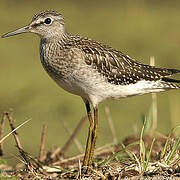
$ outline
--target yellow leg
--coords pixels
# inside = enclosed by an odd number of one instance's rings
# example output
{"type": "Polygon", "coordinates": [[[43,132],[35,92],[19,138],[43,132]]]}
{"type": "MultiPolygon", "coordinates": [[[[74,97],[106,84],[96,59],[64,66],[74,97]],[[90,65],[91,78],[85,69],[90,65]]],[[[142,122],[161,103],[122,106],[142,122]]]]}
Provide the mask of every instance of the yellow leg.
{"type": "Polygon", "coordinates": [[[95,148],[96,141],[98,133],[98,109],[96,106],[94,109],[94,125],[92,133],[92,137],[91,148],[89,156],[89,159],[88,166],[91,166],[93,161],[93,157],[95,148]]]}
{"type": "Polygon", "coordinates": [[[90,125],[89,126],[89,131],[87,141],[85,153],[83,162],[83,166],[86,167],[89,165],[89,157],[91,152],[92,142],[92,134],[94,126],[94,121],[92,117],[90,106],[89,102],[85,100],[84,101],[86,105],[86,108],[89,121],[90,125]]]}

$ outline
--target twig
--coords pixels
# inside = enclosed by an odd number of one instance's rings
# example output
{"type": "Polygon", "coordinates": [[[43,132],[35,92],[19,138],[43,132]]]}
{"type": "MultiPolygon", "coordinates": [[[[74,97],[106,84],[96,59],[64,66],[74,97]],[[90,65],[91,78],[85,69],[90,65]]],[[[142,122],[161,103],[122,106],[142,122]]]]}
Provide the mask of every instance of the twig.
{"type": "MultiPolygon", "coordinates": [[[[9,112],[7,112],[7,117],[9,121],[9,124],[12,130],[13,135],[16,143],[16,145],[22,158],[23,158],[26,163],[27,168],[29,164],[29,163],[26,153],[24,152],[21,144],[20,141],[18,134],[16,131],[17,128],[14,127],[14,121],[9,112]]],[[[27,121],[29,121],[28,119],[27,121]]]]}
{"type": "MultiPolygon", "coordinates": [[[[81,144],[77,138],[75,137],[73,140],[73,141],[80,153],[83,153],[83,148],[81,144]]],[[[71,137],[72,133],[72,132],[68,126],[68,124],[64,121],[63,123],[64,127],[71,137]]]]}
{"type": "Polygon", "coordinates": [[[69,139],[61,150],[60,153],[62,155],[66,154],[65,153],[68,149],[72,143],[74,139],[77,135],[80,130],[87,119],[87,116],[86,116],[82,118],[76,127],[69,139]]]}
{"type": "Polygon", "coordinates": [[[114,144],[117,144],[118,141],[117,140],[116,132],[114,126],[113,121],[110,114],[110,110],[108,106],[106,106],[105,109],[105,111],[109,125],[112,135],[114,144]]]}
{"type": "Polygon", "coordinates": [[[77,179],[78,177],[78,180],[82,180],[81,174],[82,175],[81,169],[82,169],[81,167],[81,163],[79,159],[78,164],[78,168],[79,170],[77,175],[78,175],[77,179]]]}
{"type": "Polygon", "coordinates": [[[51,156],[50,154],[50,159],[54,159],[58,154],[60,154],[61,149],[62,148],[58,147],[54,150],[53,149],[51,156]]]}
{"type": "Polygon", "coordinates": [[[22,156],[23,158],[26,162],[27,163],[26,166],[28,163],[28,161],[24,152],[22,148],[22,146],[18,137],[18,135],[16,131],[18,129],[23,126],[23,125],[29,121],[31,120],[29,119],[25,121],[25,122],[21,124],[17,127],[15,128],[13,124],[13,120],[12,117],[11,117],[9,112],[6,112],[6,117],[8,118],[10,126],[12,130],[10,133],[9,133],[4,137],[0,140],[0,144],[9,136],[12,134],[14,135],[14,138],[20,154],[21,154],[21,158],[22,156]]]}
{"type": "Polygon", "coordinates": [[[55,165],[63,164],[69,162],[78,160],[82,158],[83,158],[84,154],[80,154],[80,155],[75,156],[65,159],[57,161],[52,164],[52,165],[56,166],[55,165]]]}
{"type": "MultiPolygon", "coordinates": [[[[157,97],[156,93],[152,93],[152,97],[153,109],[153,117],[151,131],[150,129],[150,134],[153,134],[157,127],[157,97]]],[[[154,56],[151,56],[150,59],[150,64],[151,66],[155,66],[155,60],[154,56]]]]}
{"type": "Polygon", "coordinates": [[[11,117],[9,112],[7,112],[7,117],[9,121],[9,124],[11,128],[12,129],[16,144],[18,148],[18,149],[22,149],[22,146],[19,139],[18,134],[15,129],[14,125],[13,124],[14,122],[12,117],[11,117]]]}
{"type": "Polygon", "coordinates": [[[91,167],[88,167],[90,170],[98,176],[101,177],[102,180],[106,180],[107,178],[100,172],[99,172],[91,167]]]}
{"type": "Polygon", "coordinates": [[[13,133],[18,129],[31,120],[32,119],[29,119],[27,120],[21,124],[12,131],[5,136],[0,140],[0,144],[9,136],[13,133]]]}
{"type": "Polygon", "coordinates": [[[41,139],[41,142],[39,154],[39,161],[43,161],[44,159],[44,154],[45,140],[47,132],[47,125],[44,125],[43,127],[41,139]]]}
{"type": "MultiPolygon", "coordinates": [[[[4,130],[5,121],[7,117],[7,113],[5,112],[3,112],[3,114],[0,126],[0,140],[3,138],[4,130]]],[[[4,155],[3,154],[3,140],[0,144],[0,156],[4,155]]]]}
{"type": "MultiPolygon", "coordinates": [[[[111,153],[112,151],[112,149],[108,149],[115,144],[112,143],[110,144],[106,144],[106,145],[99,148],[95,150],[95,156],[99,156],[105,153],[106,154],[111,153]]],[[[62,164],[69,162],[76,161],[84,157],[84,153],[76,156],[75,156],[65,159],[54,162],[53,165],[57,165],[62,164]]]]}

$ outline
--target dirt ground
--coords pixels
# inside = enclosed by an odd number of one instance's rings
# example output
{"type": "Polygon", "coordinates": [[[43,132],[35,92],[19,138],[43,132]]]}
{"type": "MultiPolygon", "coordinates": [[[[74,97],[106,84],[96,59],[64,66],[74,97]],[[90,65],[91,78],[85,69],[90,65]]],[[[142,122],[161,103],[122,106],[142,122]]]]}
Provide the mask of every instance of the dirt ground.
{"type": "MultiPolygon", "coordinates": [[[[167,137],[160,137],[155,140],[153,148],[151,155],[151,159],[145,172],[143,172],[142,167],[141,161],[140,148],[139,144],[134,144],[131,146],[132,143],[139,141],[139,137],[131,136],[124,139],[123,144],[128,148],[123,150],[122,144],[111,145],[97,149],[95,153],[95,160],[92,168],[89,168],[88,173],[84,175],[81,165],[83,154],[74,157],[68,158],[63,157],[59,148],[55,148],[45,154],[41,163],[39,160],[32,157],[21,149],[19,151],[24,163],[18,164],[15,169],[7,165],[0,165],[1,173],[1,177],[15,177],[18,179],[93,179],[91,180],[104,179],[114,180],[117,179],[180,179],[180,159],[172,165],[167,166],[163,165],[163,160],[159,158],[166,141],[167,137]],[[130,152],[134,155],[134,158],[130,157],[127,152],[130,152]]],[[[153,138],[149,136],[144,136],[143,139],[145,147],[148,153],[152,144],[153,138]]],[[[171,147],[166,148],[170,151],[171,147]]],[[[174,136],[171,140],[176,139],[174,136]]]]}

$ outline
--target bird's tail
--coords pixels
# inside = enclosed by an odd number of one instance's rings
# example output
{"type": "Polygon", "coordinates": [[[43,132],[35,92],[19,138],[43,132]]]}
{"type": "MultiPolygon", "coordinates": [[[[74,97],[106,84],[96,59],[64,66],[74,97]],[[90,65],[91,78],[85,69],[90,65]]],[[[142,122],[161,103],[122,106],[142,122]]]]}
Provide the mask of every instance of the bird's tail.
{"type": "MultiPolygon", "coordinates": [[[[180,80],[175,79],[167,77],[164,77],[161,79],[163,83],[167,85],[167,89],[169,85],[170,90],[171,89],[180,89],[180,84],[179,86],[180,80]]],[[[172,75],[178,73],[180,73],[180,70],[174,69],[167,69],[170,74],[172,75]]]]}
{"type": "Polygon", "coordinates": [[[180,89],[180,85],[170,82],[161,81],[164,83],[164,87],[162,88],[167,89],[180,89]]]}

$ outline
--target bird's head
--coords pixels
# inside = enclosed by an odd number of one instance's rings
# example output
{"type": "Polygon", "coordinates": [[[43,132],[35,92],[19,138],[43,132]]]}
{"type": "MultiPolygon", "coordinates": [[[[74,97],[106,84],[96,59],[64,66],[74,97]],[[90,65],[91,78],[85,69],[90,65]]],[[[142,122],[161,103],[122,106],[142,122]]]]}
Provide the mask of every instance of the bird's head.
{"type": "Polygon", "coordinates": [[[44,39],[59,38],[59,37],[61,38],[65,33],[65,22],[63,16],[59,13],[55,11],[43,11],[33,16],[32,20],[29,25],[23,27],[14,31],[10,32],[7,33],[2,36],[3,38],[19,34],[23,33],[30,32],[37,34],[42,38],[44,39]]]}

